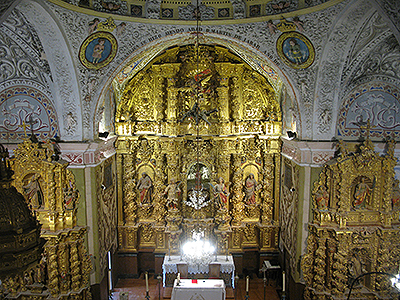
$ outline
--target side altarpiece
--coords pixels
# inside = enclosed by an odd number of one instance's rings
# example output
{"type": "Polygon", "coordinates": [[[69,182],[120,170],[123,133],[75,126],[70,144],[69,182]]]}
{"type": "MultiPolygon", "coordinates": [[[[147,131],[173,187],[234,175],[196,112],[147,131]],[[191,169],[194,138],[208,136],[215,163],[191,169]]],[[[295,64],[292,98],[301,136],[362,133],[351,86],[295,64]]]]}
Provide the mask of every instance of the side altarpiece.
{"type": "Polygon", "coordinates": [[[354,283],[350,299],[396,299],[398,293],[391,285],[390,276],[379,274],[367,274],[373,272],[380,272],[392,274],[397,274],[399,263],[400,245],[399,216],[400,208],[399,204],[400,196],[399,182],[395,178],[396,159],[394,155],[394,141],[388,141],[385,155],[381,156],[374,151],[374,146],[368,136],[365,141],[353,149],[343,141],[338,142],[338,157],[325,164],[313,191],[313,217],[308,227],[309,233],[307,243],[307,250],[301,262],[302,269],[306,286],[304,299],[347,299],[350,285],[354,283]],[[361,275],[357,282],[352,282],[361,275]]]}

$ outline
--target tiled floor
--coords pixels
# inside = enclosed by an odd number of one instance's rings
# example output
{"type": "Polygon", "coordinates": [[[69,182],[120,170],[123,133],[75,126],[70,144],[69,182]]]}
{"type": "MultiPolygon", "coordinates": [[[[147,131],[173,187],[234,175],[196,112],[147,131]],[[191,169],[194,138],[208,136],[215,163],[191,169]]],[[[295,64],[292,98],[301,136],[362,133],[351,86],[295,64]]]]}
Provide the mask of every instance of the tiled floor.
{"type": "MultiPolygon", "coordinates": [[[[133,300],[138,299],[145,300],[146,292],[145,281],[142,277],[141,279],[123,279],[119,280],[114,290],[113,296],[112,300],[124,300],[122,293],[128,293],[128,298],[124,298],[127,300],[133,300]]],[[[249,289],[249,300],[264,300],[264,286],[262,278],[253,277],[255,278],[250,280],[249,289]]],[[[149,280],[149,299],[163,299],[164,289],[161,284],[158,283],[157,279],[151,278],[149,280]]],[[[245,290],[245,279],[239,279],[236,291],[232,290],[226,294],[230,295],[231,299],[244,300],[246,295],[245,290]],[[235,296],[235,291],[236,293],[236,299],[235,296]]],[[[265,289],[265,300],[280,300],[274,282],[271,282],[265,289]]],[[[168,293],[166,290],[165,292],[166,296],[168,293]]]]}

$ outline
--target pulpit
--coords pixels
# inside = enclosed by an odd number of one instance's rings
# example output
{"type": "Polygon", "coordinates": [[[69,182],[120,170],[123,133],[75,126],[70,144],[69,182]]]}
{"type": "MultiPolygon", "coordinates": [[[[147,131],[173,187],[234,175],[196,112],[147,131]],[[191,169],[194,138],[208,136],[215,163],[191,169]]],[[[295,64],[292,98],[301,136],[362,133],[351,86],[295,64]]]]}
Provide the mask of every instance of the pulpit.
{"type": "Polygon", "coordinates": [[[226,296],[225,285],[223,280],[217,279],[206,279],[202,280],[194,279],[181,279],[179,282],[175,279],[173,289],[172,291],[171,300],[183,300],[206,299],[221,300],[225,300],[226,296]]]}

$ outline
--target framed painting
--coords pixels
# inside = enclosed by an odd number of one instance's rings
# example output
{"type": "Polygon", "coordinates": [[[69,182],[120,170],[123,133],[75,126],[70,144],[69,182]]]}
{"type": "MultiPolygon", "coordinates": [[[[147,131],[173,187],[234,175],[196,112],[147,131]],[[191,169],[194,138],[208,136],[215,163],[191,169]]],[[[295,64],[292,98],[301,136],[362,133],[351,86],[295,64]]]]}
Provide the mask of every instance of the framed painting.
{"type": "Polygon", "coordinates": [[[286,64],[295,69],[304,69],[308,67],[313,63],[315,56],[315,51],[313,46],[311,42],[303,35],[297,32],[285,32],[278,38],[277,43],[277,52],[280,57],[286,64]]]}
{"type": "Polygon", "coordinates": [[[109,32],[100,31],[92,34],[84,40],[80,48],[79,53],[79,58],[82,64],[86,67],[90,69],[99,69],[109,64],[113,60],[116,55],[118,46],[116,38],[109,32]]]}

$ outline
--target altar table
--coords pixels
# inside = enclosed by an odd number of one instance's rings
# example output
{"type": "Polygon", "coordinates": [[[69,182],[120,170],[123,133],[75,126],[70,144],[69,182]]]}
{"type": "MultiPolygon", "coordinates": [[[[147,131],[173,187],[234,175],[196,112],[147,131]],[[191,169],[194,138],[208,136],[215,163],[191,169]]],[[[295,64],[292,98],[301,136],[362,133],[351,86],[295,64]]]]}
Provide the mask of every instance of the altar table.
{"type": "Polygon", "coordinates": [[[188,279],[181,279],[178,286],[177,280],[175,280],[171,296],[171,300],[196,300],[200,299],[211,300],[225,300],[226,296],[225,287],[224,281],[219,279],[200,279],[196,280],[188,279]]]}
{"type": "MultiPolygon", "coordinates": [[[[220,271],[221,277],[224,281],[226,286],[230,287],[234,287],[234,275],[235,268],[233,259],[232,255],[224,256],[226,255],[218,255],[216,261],[214,256],[211,264],[220,264],[221,266],[220,271]]],[[[163,272],[163,286],[172,286],[178,272],[177,264],[182,263],[188,263],[181,260],[181,256],[165,255],[163,265],[162,264],[163,272]]],[[[188,272],[190,278],[198,278],[198,279],[207,277],[209,270],[208,264],[188,264],[188,272]]]]}

